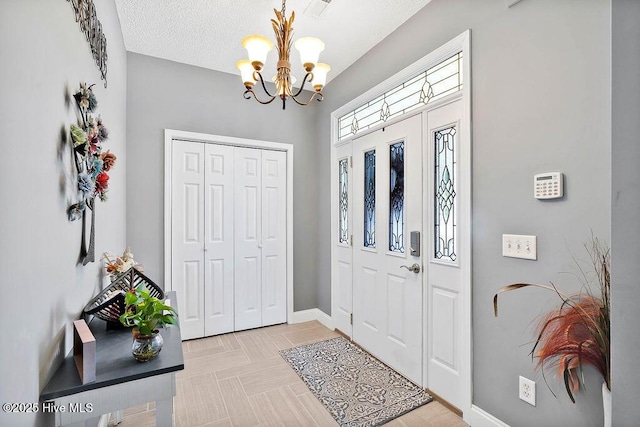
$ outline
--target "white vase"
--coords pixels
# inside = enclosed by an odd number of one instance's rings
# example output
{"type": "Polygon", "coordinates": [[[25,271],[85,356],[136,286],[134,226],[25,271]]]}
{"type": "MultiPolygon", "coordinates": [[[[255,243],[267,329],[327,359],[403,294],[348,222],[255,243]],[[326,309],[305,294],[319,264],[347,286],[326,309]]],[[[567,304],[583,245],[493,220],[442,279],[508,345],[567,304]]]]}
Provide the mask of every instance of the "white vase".
{"type": "Polygon", "coordinates": [[[611,392],[608,388],[605,381],[602,386],[603,406],[604,412],[604,427],[612,427],[612,407],[611,392]]]}

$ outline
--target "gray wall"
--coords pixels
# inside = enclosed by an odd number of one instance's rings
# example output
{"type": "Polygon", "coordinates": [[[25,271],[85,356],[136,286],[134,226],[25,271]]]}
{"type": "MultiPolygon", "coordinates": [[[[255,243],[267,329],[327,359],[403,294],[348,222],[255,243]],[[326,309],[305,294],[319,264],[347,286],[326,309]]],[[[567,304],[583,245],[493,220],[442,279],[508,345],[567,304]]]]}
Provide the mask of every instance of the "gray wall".
{"type": "Polygon", "coordinates": [[[635,393],[635,385],[640,382],[640,370],[637,365],[640,348],[640,335],[635,317],[640,296],[640,287],[638,281],[640,274],[640,247],[637,240],[640,235],[640,193],[637,186],[640,181],[640,140],[640,80],[640,2],[633,0],[612,0],[612,184],[612,318],[611,322],[612,360],[612,384],[613,426],[636,426],[640,421],[640,410],[635,393]]]}
{"type": "Polygon", "coordinates": [[[317,248],[315,231],[318,218],[317,183],[316,104],[302,108],[290,101],[285,112],[277,101],[265,106],[242,98],[244,88],[238,76],[218,72],[129,52],[127,82],[128,146],[127,240],[148,274],[164,286],[164,128],[294,144],[294,227],[294,310],[302,310],[316,307],[316,268],[317,248]]]}
{"type": "MultiPolygon", "coordinates": [[[[101,261],[84,266],[77,264],[80,248],[81,222],[68,222],[66,211],[76,192],[72,179],[73,166],[69,143],[64,143],[61,134],[68,133],[69,125],[77,120],[74,105],[64,100],[78,89],[80,82],[96,83],[94,90],[99,103],[98,110],[111,134],[106,147],[119,157],[110,174],[109,202],[97,202],[96,255],[100,259],[103,252],[120,253],[125,246],[126,160],[125,146],[126,126],[126,56],[114,0],[95,1],[98,16],[107,38],[108,60],[108,89],[104,88],[87,42],[76,23],[72,5],[66,1],[36,0],[3,0],[0,4],[0,136],[3,145],[0,160],[0,280],[2,294],[0,348],[0,402],[37,402],[41,390],[57,365],[72,347],[72,322],[105,282],[101,261]]],[[[8,414],[0,411],[0,426],[53,425],[53,417],[29,414],[8,414]]]]}
{"type": "Polygon", "coordinates": [[[508,9],[503,0],[434,0],[327,86],[319,118],[320,206],[327,206],[325,215],[320,215],[318,270],[318,300],[321,310],[330,313],[330,147],[330,113],[467,29],[471,29],[472,58],[473,228],[473,310],[474,404],[513,426],[602,426],[601,382],[593,372],[587,371],[589,391],[579,393],[576,406],[570,402],[558,380],[550,373],[547,380],[558,398],[554,398],[529,357],[533,319],[556,305],[552,295],[526,290],[502,297],[501,316],[495,319],[492,312],[492,296],[499,287],[517,281],[545,283],[552,281],[566,291],[577,290],[579,283],[569,272],[575,271],[572,257],[587,259],[582,245],[593,233],[606,242],[610,240],[610,147],[610,1],[525,0],[508,9]],[[501,235],[505,233],[538,235],[538,261],[528,261],[501,257],[501,235]],[[564,171],[566,196],[560,201],[536,201],[532,195],[532,175],[552,171],[564,171]],[[517,399],[518,374],[536,380],[538,404],[535,408],[517,399]]]}

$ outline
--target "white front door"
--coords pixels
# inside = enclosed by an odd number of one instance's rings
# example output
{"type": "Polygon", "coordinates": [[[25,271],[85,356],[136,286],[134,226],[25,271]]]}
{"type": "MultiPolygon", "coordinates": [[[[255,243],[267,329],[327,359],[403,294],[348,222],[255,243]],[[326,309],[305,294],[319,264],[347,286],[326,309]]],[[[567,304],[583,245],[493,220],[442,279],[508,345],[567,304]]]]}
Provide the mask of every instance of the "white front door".
{"type": "Polygon", "coordinates": [[[423,322],[422,265],[421,257],[412,255],[410,245],[410,232],[422,230],[422,140],[421,119],[418,115],[357,139],[353,141],[353,278],[353,339],[361,346],[404,375],[418,384],[422,383],[423,322]],[[416,264],[416,271],[409,270],[416,264]]]}
{"type": "Polygon", "coordinates": [[[462,383],[463,333],[464,306],[462,298],[468,298],[464,291],[464,279],[462,267],[471,254],[463,252],[470,246],[463,243],[462,236],[469,235],[470,218],[465,218],[464,211],[469,210],[466,204],[470,202],[469,188],[461,178],[463,171],[467,173],[470,166],[461,161],[460,153],[469,149],[461,146],[463,130],[461,129],[462,101],[457,101],[422,114],[425,149],[424,161],[426,173],[424,191],[425,203],[425,223],[429,225],[429,243],[424,245],[429,251],[425,258],[428,271],[426,287],[427,326],[427,388],[458,408],[464,408],[462,383]]]}

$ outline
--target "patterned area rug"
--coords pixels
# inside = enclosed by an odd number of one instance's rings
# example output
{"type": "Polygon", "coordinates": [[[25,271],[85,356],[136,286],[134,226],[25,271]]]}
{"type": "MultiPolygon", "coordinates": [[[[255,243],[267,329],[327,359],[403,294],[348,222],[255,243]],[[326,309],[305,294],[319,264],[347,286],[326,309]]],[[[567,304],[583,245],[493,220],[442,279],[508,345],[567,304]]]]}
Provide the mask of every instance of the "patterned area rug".
{"type": "Polygon", "coordinates": [[[329,411],[340,426],[377,426],[385,423],[433,400],[424,390],[371,356],[344,338],[339,337],[330,340],[283,350],[280,353],[307,385],[311,391],[329,411]]]}

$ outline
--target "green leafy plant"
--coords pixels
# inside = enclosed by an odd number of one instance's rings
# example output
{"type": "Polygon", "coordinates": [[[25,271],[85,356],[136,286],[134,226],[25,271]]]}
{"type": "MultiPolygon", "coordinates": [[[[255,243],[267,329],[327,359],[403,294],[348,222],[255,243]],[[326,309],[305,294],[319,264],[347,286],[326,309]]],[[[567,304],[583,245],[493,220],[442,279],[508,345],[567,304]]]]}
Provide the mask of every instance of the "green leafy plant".
{"type": "Polygon", "coordinates": [[[140,335],[151,336],[155,330],[168,324],[177,325],[176,312],[172,307],[166,304],[161,300],[150,295],[149,291],[144,287],[129,290],[125,296],[125,311],[120,317],[120,322],[127,327],[137,327],[140,335]]]}
{"type": "Polygon", "coordinates": [[[544,377],[544,367],[555,367],[562,378],[569,398],[575,403],[574,394],[578,391],[580,384],[584,384],[583,365],[591,365],[600,373],[608,389],[611,390],[610,375],[610,250],[593,236],[590,244],[584,244],[593,264],[593,271],[588,273],[579,267],[579,276],[583,285],[582,291],[578,294],[568,295],[559,291],[554,284],[548,285],[517,283],[503,287],[493,296],[494,314],[498,317],[498,295],[503,292],[532,287],[553,291],[560,299],[560,305],[539,319],[536,330],[537,337],[530,353],[531,357],[539,359],[535,368],[541,369],[544,377]],[[592,282],[597,282],[599,289],[599,295],[591,293],[592,282]]]}

